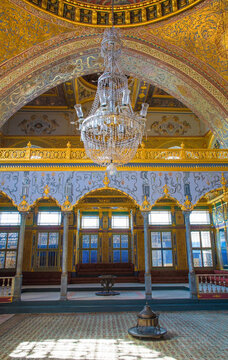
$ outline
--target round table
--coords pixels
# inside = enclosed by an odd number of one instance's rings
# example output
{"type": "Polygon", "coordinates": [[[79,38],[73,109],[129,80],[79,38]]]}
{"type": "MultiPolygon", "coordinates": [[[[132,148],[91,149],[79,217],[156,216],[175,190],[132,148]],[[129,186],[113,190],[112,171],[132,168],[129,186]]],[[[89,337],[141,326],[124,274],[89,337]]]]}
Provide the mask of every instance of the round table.
{"type": "Polygon", "coordinates": [[[103,287],[103,290],[99,292],[96,293],[97,296],[109,296],[118,295],[121,293],[112,290],[112,289],[114,285],[114,279],[117,277],[113,275],[101,275],[97,277],[100,279],[101,286],[103,287]]]}

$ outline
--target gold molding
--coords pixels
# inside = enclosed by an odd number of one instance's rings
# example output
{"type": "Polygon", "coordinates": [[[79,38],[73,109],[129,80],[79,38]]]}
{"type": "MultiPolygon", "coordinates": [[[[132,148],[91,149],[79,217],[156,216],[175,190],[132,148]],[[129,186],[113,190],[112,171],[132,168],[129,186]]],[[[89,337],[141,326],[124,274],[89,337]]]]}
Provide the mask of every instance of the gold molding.
{"type": "MultiPolygon", "coordinates": [[[[121,167],[117,167],[117,170],[125,172],[126,171],[154,171],[159,172],[163,171],[170,172],[178,171],[185,172],[219,172],[223,171],[228,172],[228,166],[224,167],[225,166],[196,166],[190,167],[192,166],[187,166],[175,165],[167,166],[161,164],[160,166],[146,165],[148,166],[142,165],[129,166],[121,167]]],[[[105,169],[96,165],[96,164],[90,166],[86,165],[79,166],[65,165],[51,165],[45,166],[44,164],[40,166],[25,166],[21,165],[15,166],[0,166],[0,172],[7,171],[78,171],[76,172],[84,171],[82,172],[89,171],[105,171],[105,169]]]]}
{"type": "MultiPolygon", "coordinates": [[[[97,27],[111,27],[111,6],[86,3],[75,0],[58,0],[54,3],[46,0],[41,0],[38,2],[35,0],[23,0],[28,4],[36,8],[38,8],[43,12],[50,15],[55,18],[64,20],[70,23],[86,26],[97,27]]],[[[189,0],[187,4],[180,6],[178,0],[151,0],[134,4],[120,5],[116,5],[114,8],[114,15],[115,27],[132,27],[145,25],[167,19],[184,11],[198,4],[204,0],[189,0]]]]}
{"type": "MultiPolygon", "coordinates": [[[[189,164],[194,164],[217,165],[228,164],[228,149],[186,149],[183,143],[180,149],[164,149],[156,148],[158,149],[145,148],[145,145],[138,149],[134,158],[131,162],[131,164],[145,164],[149,165],[156,164],[168,164],[172,163],[172,165],[189,164]]],[[[89,164],[94,164],[87,156],[84,148],[72,148],[69,141],[68,142],[65,148],[32,148],[30,141],[26,148],[0,148],[0,162],[3,164],[38,164],[43,165],[47,163],[58,164],[62,166],[65,164],[89,164]]]]}

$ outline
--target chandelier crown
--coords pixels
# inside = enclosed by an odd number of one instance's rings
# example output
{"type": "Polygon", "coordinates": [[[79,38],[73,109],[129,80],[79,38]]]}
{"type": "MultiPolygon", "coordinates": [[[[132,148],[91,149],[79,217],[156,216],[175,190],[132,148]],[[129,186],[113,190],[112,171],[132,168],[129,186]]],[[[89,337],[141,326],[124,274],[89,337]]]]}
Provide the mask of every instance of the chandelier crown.
{"type": "Polygon", "coordinates": [[[110,173],[115,174],[114,167],[129,163],[134,157],[139,145],[141,144],[146,125],[146,119],[148,104],[144,103],[139,115],[134,112],[131,105],[130,96],[130,91],[128,88],[128,78],[123,73],[119,61],[121,54],[122,42],[118,32],[113,26],[111,29],[105,30],[101,46],[101,54],[104,58],[104,63],[105,69],[103,74],[98,78],[98,82],[96,96],[88,116],[84,120],[81,105],[75,105],[79,123],[79,129],[81,132],[81,139],[84,144],[87,156],[99,165],[106,166],[111,169],[110,173]]]}

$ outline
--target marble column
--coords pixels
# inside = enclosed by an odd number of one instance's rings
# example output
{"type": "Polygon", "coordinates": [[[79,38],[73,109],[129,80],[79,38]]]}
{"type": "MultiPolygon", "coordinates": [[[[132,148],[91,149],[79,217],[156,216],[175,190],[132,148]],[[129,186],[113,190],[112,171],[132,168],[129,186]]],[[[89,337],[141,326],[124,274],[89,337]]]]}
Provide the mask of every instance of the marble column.
{"type": "Polygon", "coordinates": [[[134,247],[134,225],[133,220],[134,222],[133,216],[133,212],[131,209],[129,219],[130,220],[131,236],[131,260],[132,264],[135,264],[134,247]]]}
{"type": "Polygon", "coordinates": [[[189,286],[191,298],[197,298],[197,286],[195,273],[193,259],[192,248],[191,239],[190,220],[190,211],[183,211],[185,221],[186,233],[186,244],[187,256],[189,272],[189,286]]]}
{"type": "Polygon", "coordinates": [[[217,245],[215,233],[215,230],[213,222],[212,210],[210,207],[209,211],[210,223],[210,235],[211,239],[212,255],[213,266],[214,268],[218,268],[219,264],[220,263],[216,260],[218,259],[217,252],[217,245]]]}
{"type": "Polygon", "coordinates": [[[62,261],[62,266],[61,283],[60,300],[67,300],[67,295],[68,277],[68,273],[67,269],[68,261],[68,238],[69,218],[69,212],[64,212],[63,215],[63,242],[62,261]]]}
{"type": "Polygon", "coordinates": [[[144,220],[144,242],[145,262],[145,296],[146,300],[151,300],[152,298],[152,294],[151,275],[151,244],[150,239],[148,236],[148,220],[149,212],[146,211],[142,212],[142,213],[144,220]]]}
{"type": "Polygon", "coordinates": [[[21,299],[21,294],[22,280],[23,276],[22,273],[23,259],[24,241],[26,218],[27,213],[25,212],[21,212],[21,220],[19,238],[18,248],[17,261],[16,271],[14,287],[13,301],[20,301],[21,299]]]}

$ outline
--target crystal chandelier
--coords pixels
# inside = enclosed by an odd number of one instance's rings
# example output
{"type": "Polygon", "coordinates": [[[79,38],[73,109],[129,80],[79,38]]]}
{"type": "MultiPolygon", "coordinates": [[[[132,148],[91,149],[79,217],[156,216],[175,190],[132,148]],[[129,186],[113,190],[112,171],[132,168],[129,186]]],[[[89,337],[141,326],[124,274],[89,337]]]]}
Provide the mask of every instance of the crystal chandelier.
{"type": "Polygon", "coordinates": [[[128,80],[121,70],[118,60],[121,53],[122,43],[117,31],[114,27],[105,31],[101,45],[101,55],[104,59],[105,72],[98,78],[97,90],[93,104],[89,114],[85,119],[83,113],[80,103],[75,105],[75,109],[78,117],[79,129],[81,132],[81,140],[83,141],[85,149],[87,155],[93,162],[103,166],[107,166],[107,170],[111,176],[116,173],[116,166],[129,163],[134,157],[139,145],[141,144],[146,125],[146,119],[148,104],[144,103],[142,105],[141,111],[139,115],[133,112],[130,100],[130,91],[128,88],[128,80]]]}

